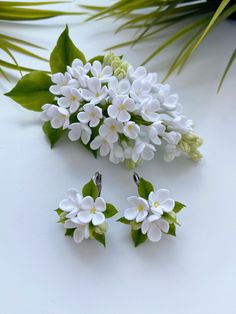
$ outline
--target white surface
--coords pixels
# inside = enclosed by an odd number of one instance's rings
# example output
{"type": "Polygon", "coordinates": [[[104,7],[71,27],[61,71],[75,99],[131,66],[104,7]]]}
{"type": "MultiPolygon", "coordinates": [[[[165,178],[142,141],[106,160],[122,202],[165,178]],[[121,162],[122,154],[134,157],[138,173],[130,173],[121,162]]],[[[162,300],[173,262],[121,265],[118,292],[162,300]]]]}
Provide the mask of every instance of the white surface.
{"type": "MultiPolygon", "coordinates": [[[[114,166],[105,159],[96,160],[78,145],[61,141],[54,149],[50,149],[42,132],[39,115],[23,109],[1,93],[0,119],[1,203],[0,236],[1,247],[0,272],[1,314],[119,314],[157,314],[236,313],[235,285],[236,273],[236,252],[235,247],[236,225],[236,168],[235,164],[236,154],[235,136],[236,132],[235,67],[230,73],[220,94],[216,96],[216,85],[235,42],[235,23],[228,22],[218,28],[218,32],[214,32],[194,56],[181,76],[169,79],[174,91],[179,93],[187,115],[195,120],[198,134],[205,139],[202,149],[204,158],[198,165],[182,157],[170,164],[158,159],[146,163],[137,171],[157,186],[170,189],[174,197],[189,206],[178,216],[183,226],[177,229],[177,238],[167,237],[157,244],[146,243],[135,250],[129,237],[129,228],[112,220],[107,235],[107,248],[103,249],[97,242],[88,241],[78,246],[63,235],[63,227],[55,223],[57,218],[54,212],[69,187],[81,188],[98,169],[103,175],[103,196],[122,212],[126,205],[126,196],[136,193],[136,187],[132,180],[132,173],[122,165],[114,166]]],[[[73,40],[89,58],[100,53],[105,47],[127,38],[128,34],[113,36],[112,30],[116,27],[108,21],[78,25],[82,18],[61,17],[50,21],[27,23],[21,26],[8,24],[5,30],[52,49],[66,22],[70,22],[70,33],[73,40]]],[[[146,47],[120,50],[130,62],[137,66],[155,46],[154,42],[146,47]]],[[[147,66],[151,70],[157,70],[162,76],[172,54],[177,52],[177,45],[147,66]]],[[[21,56],[17,59],[28,66],[37,67],[45,64],[21,56]]],[[[6,92],[13,86],[1,79],[1,91],[6,92]]],[[[43,51],[43,56],[48,56],[48,51],[43,51]]]]}

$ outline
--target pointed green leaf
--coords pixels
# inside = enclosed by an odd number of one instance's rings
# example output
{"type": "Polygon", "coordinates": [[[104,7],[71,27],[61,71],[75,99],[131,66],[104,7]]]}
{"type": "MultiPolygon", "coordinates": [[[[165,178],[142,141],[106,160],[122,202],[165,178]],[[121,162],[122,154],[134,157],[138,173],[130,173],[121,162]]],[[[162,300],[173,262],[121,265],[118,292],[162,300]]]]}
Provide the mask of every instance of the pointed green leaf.
{"type": "Polygon", "coordinates": [[[74,44],[70,38],[69,35],[68,27],[66,26],[65,30],[63,31],[58,40],[56,45],[51,54],[50,59],[50,65],[52,73],[62,72],[63,74],[66,70],[66,67],[71,65],[73,61],[73,60],[77,58],[81,60],[85,63],[86,59],[84,55],[74,44]]]}
{"type": "Polygon", "coordinates": [[[96,56],[90,59],[88,62],[92,64],[94,61],[98,61],[102,63],[103,63],[104,56],[103,55],[99,55],[97,56],[96,56]]]}
{"type": "Polygon", "coordinates": [[[150,193],[150,192],[154,191],[153,185],[148,181],[147,181],[141,177],[140,180],[138,187],[138,192],[140,197],[142,197],[146,199],[148,199],[148,197],[150,193]]]}
{"type": "Polygon", "coordinates": [[[49,88],[52,84],[49,76],[45,73],[41,71],[34,71],[28,74],[27,74],[20,79],[14,88],[9,92],[5,94],[14,100],[22,106],[30,110],[37,111],[42,111],[41,107],[46,103],[50,103],[54,100],[54,96],[49,92],[49,88]]]}
{"type": "Polygon", "coordinates": [[[60,209],[60,208],[56,209],[55,211],[58,215],[59,217],[63,212],[64,211],[60,209]]]}
{"type": "Polygon", "coordinates": [[[141,230],[141,229],[137,230],[131,230],[131,236],[135,246],[136,247],[138,246],[147,240],[147,235],[142,233],[141,230]]]}
{"type": "Polygon", "coordinates": [[[92,179],[86,184],[85,184],[82,191],[83,197],[90,196],[92,196],[94,200],[98,197],[98,191],[97,187],[92,179]]]}
{"type": "Polygon", "coordinates": [[[172,223],[180,225],[177,220],[176,217],[176,215],[174,211],[173,211],[169,213],[164,212],[166,213],[163,213],[162,218],[164,219],[170,224],[172,223]]]}
{"type": "Polygon", "coordinates": [[[174,223],[172,223],[169,225],[169,229],[167,233],[168,234],[174,236],[176,236],[176,227],[174,223]]]}
{"type": "Polygon", "coordinates": [[[130,223],[131,222],[124,217],[122,217],[118,219],[117,222],[120,222],[124,224],[128,224],[129,226],[130,223]]]}
{"type": "Polygon", "coordinates": [[[175,201],[175,205],[173,210],[176,214],[177,213],[179,212],[185,207],[187,206],[177,201],[175,201]]]}
{"type": "Polygon", "coordinates": [[[74,232],[76,228],[71,228],[73,229],[66,229],[65,234],[65,236],[68,236],[73,237],[74,232]]]}
{"type": "Polygon", "coordinates": [[[105,234],[99,234],[95,232],[93,233],[93,237],[105,247],[106,247],[106,245],[105,234]]]}
{"type": "Polygon", "coordinates": [[[44,123],[42,128],[50,143],[52,149],[55,144],[61,137],[65,131],[61,128],[57,129],[52,128],[51,125],[50,121],[44,123]]]}
{"type": "Polygon", "coordinates": [[[105,217],[108,218],[112,217],[117,214],[118,211],[117,210],[112,204],[108,203],[106,203],[106,209],[104,213],[105,217]]]}

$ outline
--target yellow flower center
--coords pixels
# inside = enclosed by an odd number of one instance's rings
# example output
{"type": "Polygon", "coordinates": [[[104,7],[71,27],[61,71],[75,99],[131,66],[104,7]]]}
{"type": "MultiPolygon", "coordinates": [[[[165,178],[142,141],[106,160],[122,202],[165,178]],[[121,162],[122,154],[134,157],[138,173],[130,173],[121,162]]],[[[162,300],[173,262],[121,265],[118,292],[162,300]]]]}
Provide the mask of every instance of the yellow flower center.
{"type": "Polygon", "coordinates": [[[92,118],[95,118],[96,117],[96,113],[94,112],[92,112],[91,115],[92,118]]]}
{"type": "Polygon", "coordinates": [[[116,126],[115,125],[111,125],[110,127],[111,131],[116,131],[116,126]]]}
{"type": "Polygon", "coordinates": [[[120,110],[125,110],[126,108],[124,104],[121,104],[119,107],[120,110]]]}
{"type": "Polygon", "coordinates": [[[144,207],[143,205],[139,205],[138,208],[139,211],[141,211],[145,208],[144,207]]]}
{"type": "Polygon", "coordinates": [[[76,96],[72,95],[71,94],[70,99],[72,102],[76,100],[76,96]]]}
{"type": "Polygon", "coordinates": [[[101,96],[100,95],[100,93],[98,92],[94,95],[97,97],[101,96]]]}
{"type": "Polygon", "coordinates": [[[130,132],[133,128],[133,126],[131,125],[130,126],[129,124],[128,129],[130,132]]]}
{"type": "Polygon", "coordinates": [[[96,212],[96,208],[94,206],[91,210],[91,213],[95,214],[96,212]]]}
{"type": "Polygon", "coordinates": [[[157,201],[154,202],[154,206],[156,209],[159,205],[159,202],[157,201]]]}

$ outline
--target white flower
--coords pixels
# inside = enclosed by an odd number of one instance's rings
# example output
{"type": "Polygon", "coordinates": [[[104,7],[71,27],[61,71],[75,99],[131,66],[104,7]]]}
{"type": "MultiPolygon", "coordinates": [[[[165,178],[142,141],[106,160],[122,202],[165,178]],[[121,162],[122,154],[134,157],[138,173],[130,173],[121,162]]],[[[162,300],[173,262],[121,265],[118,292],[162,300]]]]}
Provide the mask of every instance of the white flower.
{"type": "Polygon", "coordinates": [[[147,121],[154,122],[159,119],[160,116],[159,115],[157,112],[160,110],[160,102],[156,99],[145,99],[142,103],[140,108],[141,112],[141,115],[143,119],[147,121]]]}
{"type": "Polygon", "coordinates": [[[61,90],[61,92],[64,97],[59,98],[58,101],[59,106],[65,108],[69,108],[69,111],[72,113],[76,112],[79,107],[81,98],[81,96],[78,90],[78,89],[67,87],[62,87],[61,90]]]}
{"type": "Polygon", "coordinates": [[[77,214],[81,208],[81,205],[82,197],[78,190],[72,188],[68,190],[67,194],[67,198],[63,199],[59,204],[59,208],[68,213],[66,216],[68,218],[74,218],[77,214]]]}
{"type": "Polygon", "coordinates": [[[104,157],[104,156],[108,155],[111,150],[113,144],[109,143],[106,138],[100,135],[99,135],[94,138],[94,139],[90,144],[90,146],[92,150],[96,150],[99,149],[99,151],[100,155],[104,157]]]}
{"type": "Polygon", "coordinates": [[[110,78],[112,76],[113,70],[111,66],[104,66],[106,67],[102,68],[102,63],[96,60],[97,61],[94,61],[92,66],[90,70],[94,77],[96,77],[102,81],[103,82],[107,82],[110,78]]]}
{"type": "Polygon", "coordinates": [[[82,201],[81,206],[83,210],[78,213],[78,220],[82,223],[89,223],[91,220],[94,226],[96,226],[101,224],[105,222],[105,217],[103,213],[106,209],[106,204],[105,200],[101,197],[96,198],[95,202],[91,196],[86,196],[82,201]]]}
{"type": "Polygon", "coordinates": [[[137,223],[140,223],[141,222],[147,217],[148,213],[149,207],[148,203],[144,198],[135,196],[131,196],[127,199],[131,206],[131,207],[125,210],[124,215],[124,216],[126,219],[131,221],[135,219],[137,223]]]}
{"type": "Polygon", "coordinates": [[[99,103],[106,98],[107,94],[107,87],[105,86],[102,87],[101,82],[100,80],[94,77],[90,78],[89,78],[87,82],[88,86],[88,89],[82,89],[81,92],[82,97],[87,101],[89,101],[94,105],[99,103]]]}
{"type": "Polygon", "coordinates": [[[124,129],[123,130],[125,135],[130,138],[132,139],[136,139],[138,135],[139,131],[140,133],[140,128],[135,122],[131,121],[127,122],[124,126],[124,129]]]}
{"type": "Polygon", "coordinates": [[[52,127],[56,129],[59,128],[63,127],[63,129],[67,128],[69,124],[69,113],[67,109],[59,107],[55,105],[44,104],[46,105],[42,106],[43,111],[41,115],[42,120],[45,121],[50,121],[52,127]]]}
{"type": "Polygon", "coordinates": [[[130,97],[132,98],[137,102],[141,102],[147,98],[150,98],[151,83],[149,81],[145,80],[135,80],[132,84],[130,92],[130,97]]]}
{"type": "Polygon", "coordinates": [[[74,88],[78,87],[78,84],[76,80],[72,78],[70,74],[66,72],[65,74],[59,72],[52,75],[51,78],[52,82],[56,84],[57,85],[52,85],[49,89],[49,90],[52,94],[59,95],[61,94],[61,88],[65,86],[67,86],[74,87],[74,88]]]}
{"type": "Polygon", "coordinates": [[[131,117],[129,112],[131,112],[135,110],[135,104],[133,100],[127,96],[119,95],[113,99],[112,103],[113,104],[108,107],[108,113],[111,118],[116,119],[121,122],[125,122],[129,121],[131,117]]]}
{"type": "Polygon", "coordinates": [[[123,127],[121,123],[118,121],[112,118],[108,118],[104,120],[104,124],[100,126],[99,130],[99,134],[104,137],[106,137],[107,141],[110,143],[115,143],[118,139],[118,133],[120,133],[123,131],[123,127]]]}
{"type": "Polygon", "coordinates": [[[177,157],[181,155],[181,153],[177,146],[172,144],[168,144],[165,146],[164,159],[164,160],[168,162],[172,161],[177,157]]]}
{"type": "Polygon", "coordinates": [[[160,100],[161,106],[163,109],[167,110],[172,111],[176,109],[178,105],[178,100],[179,98],[177,94],[170,94],[170,86],[167,84],[161,85],[163,84],[159,84],[160,88],[158,94],[158,99],[160,100]]]}
{"type": "Polygon", "coordinates": [[[177,145],[181,138],[181,135],[177,132],[174,131],[166,132],[166,127],[161,123],[163,122],[159,121],[149,126],[148,127],[148,131],[149,137],[152,142],[157,145],[160,145],[161,143],[161,138],[165,139],[169,144],[172,144],[177,145]]]}
{"type": "Polygon", "coordinates": [[[123,79],[119,81],[118,80],[118,79],[114,76],[110,78],[108,82],[108,90],[109,94],[112,98],[116,96],[117,95],[128,95],[129,93],[130,87],[130,83],[127,79],[123,79]]]}
{"type": "Polygon", "coordinates": [[[70,129],[70,130],[68,134],[69,139],[72,141],[76,141],[80,139],[81,137],[81,141],[85,144],[87,144],[89,141],[91,137],[92,132],[90,128],[85,124],[81,123],[73,123],[68,126],[68,129],[70,129]]]}
{"type": "Polygon", "coordinates": [[[184,116],[178,116],[171,120],[168,120],[165,122],[169,124],[167,125],[176,131],[182,133],[180,134],[185,134],[193,131],[193,121],[188,119],[184,116]]]}
{"type": "Polygon", "coordinates": [[[83,110],[85,111],[79,112],[77,116],[79,121],[83,123],[88,123],[89,121],[89,126],[91,127],[95,127],[99,124],[100,120],[103,116],[102,113],[102,109],[92,104],[88,103],[83,106],[83,110]]]}
{"type": "Polygon", "coordinates": [[[123,149],[119,144],[115,143],[112,147],[110,152],[109,159],[112,163],[117,164],[120,162],[124,161],[124,151],[123,149]]]}
{"type": "Polygon", "coordinates": [[[76,243],[81,243],[84,239],[88,239],[89,237],[89,225],[87,224],[83,224],[79,222],[76,222],[79,220],[76,218],[72,219],[70,219],[65,222],[64,224],[64,228],[69,229],[73,229],[75,228],[73,235],[73,238],[76,243]]]}
{"type": "Polygon", "coordinates": [[[148,217],[143,222],[141,228],[141,230],[143,234],[147,234],[148,239],[153,242],[156,242],[160,240],[162,236],[162,232],[163,232],[167,233],[169,229],[169,225],[168,222],[156,215],[151,215],[148,217]]]}
{"type": "Polygon", "coordinates": [[[143,160],[150,160],[154,158],[154,154],[156,150],[156,149],[153,145],[140,140],[141,139],[137,139],[134,147],[132,151],[132,159],[135,163],[139,160],[140,156],[143,160]]]}
{"type": "Polygon", "coordinates": [[[151,211],[153,212],[153,214],[161,216],[164,212],[170,212],[173,210],[175,203],[175,201],[174,200],[169,198],[169,191],[165,189],[160,189],[159,191],[153,192],[150,193],[148,199],[151,211]]]}
{"type": "Polygon", "coordinates": [[[75,59],[72,63],[71,67],[67,66],[67,71],[75,78],[76,78],[78,82],[81,87],[87,87],[87,79],[89,78],[87,74],[90,71],[91,65],[90,63],[86,63],[84,66],[83,62],[79,59],[75,59]]]}
{"type": "Polygon", "coordinates": [[[147,71],[145,67],[143,66],[137,67],[139,68],[134,69],[133,66],[129,66],[128,71],[128,76],[133,80],[137,79],[141,79],[145,77],[147,75],[147,71]]]}

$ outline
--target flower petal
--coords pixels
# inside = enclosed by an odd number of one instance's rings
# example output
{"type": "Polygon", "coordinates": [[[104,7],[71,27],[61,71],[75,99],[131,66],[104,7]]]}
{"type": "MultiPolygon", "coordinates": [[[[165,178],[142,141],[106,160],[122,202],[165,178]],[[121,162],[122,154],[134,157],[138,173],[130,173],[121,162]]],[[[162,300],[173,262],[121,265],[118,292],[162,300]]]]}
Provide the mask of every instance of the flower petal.
{"type": "Polygon", "coordinates": [[[67,229],[77,228],[78,226],[79,225],[69,219],[67,220],[66,220],[64,224],[64,228],[67,229]]]}
{"type": "Polygon", "coordinates": [[[99,212],[98,212],[94,214],[92,218],[92,222],[94,226],[96,226],[102,224],[104,221],[105,223],[105,217],[103,213],[99,212]]]}
{"type": "Polygon", "coordinates": [[[144,210],[143,210],[139,212],[136,218],[136,222],[139,223],[143,221],[144,221],[144,220],[147,216],[148,215],[148,211],[144,210]]]}
{"type": "Polygon", "coordinates": [[[156,224],[151,224],[151,225],[147,233],[148,239],[153,242],[158,242],[161,238],[162,234],[160,228],[155,225],[156,224]]]}
{"type": "Polygon", "coordinates": [[[144,220],[141,226],[141,230],[143,234],[146,234],[149,229],[150,225],[150,222],[148,218],[144,220]]]}
{"type": "Polygon", "coordinates": [[[83,210],[87,210],[92,208],[93,206],[94,208],[94,201],[92,197],[91,196],[88,196],[84,197],[81,203],[81,207],[83,210]]]}
{"type": "Polygon", "coordinates": [[[174,200],[170,199],[168,199],[160,204],[160,208],[165,212],[171,212],[173,209],[175,204],[174,200]]]}
{"type": "Polygon", "coordinates": [[[86,211],[82,211],[78,213],[78,218],[81,223],[85,223],[85,224],[90,222],[92,220],[93,214],[91,214],[91,211],[87,210],[86,211]]]}
{"type": "Polygon", "coordinates": [[[106,203],[104,199],[102,197],[98,197],[97,199],[96,197],[95,204],[96,211],[102,212],[105,211],[106,207],[106,203]]]}
{"type": "Polygon", "coordinates": [[[156,192],[156,196],[157,200],[161,203],[165,201],[169,196],[169,191],[165,189],[161,189],[156,192]]]}
{"type": "Polygon", "coordinates": [[[169,228],[169,223],[165,220],[161,218],[157,220],[156,223],[161,230],[166,233],[168,232],[169,228]]]}
{"type": "Polygon", "coordinates": [[[77,243],[81,243],[83,241],[84,237],[84,232],[83,227],[77,227],[79,228],[75,229],[73,236],[74,241],[77,243]]]}
{"type": "Polygon", "coordinates": [[[131,220],[135,219],[138,214],[139,211],[138,210],[136,207],[134,207],[126,209],[124,213],[124,217],[129,220],[131,220]]]}

